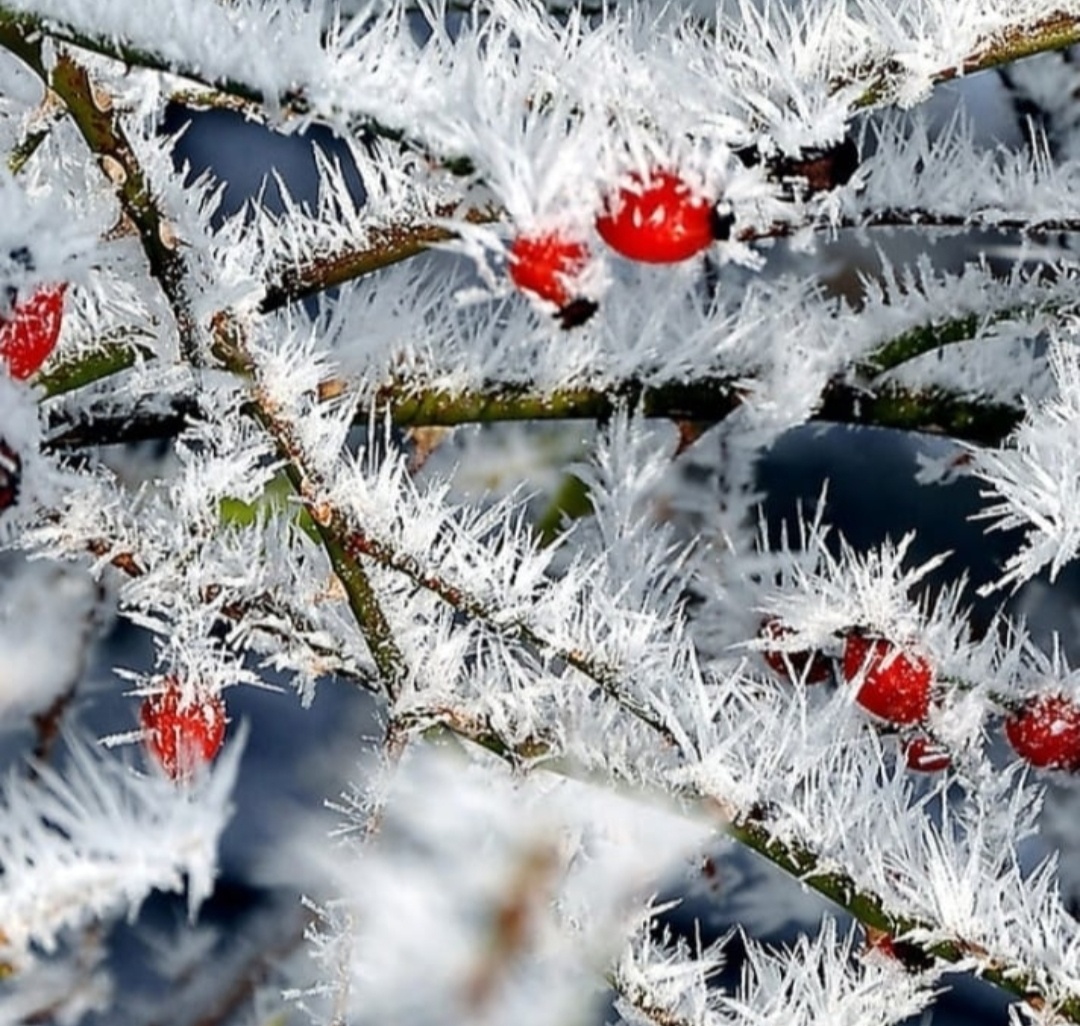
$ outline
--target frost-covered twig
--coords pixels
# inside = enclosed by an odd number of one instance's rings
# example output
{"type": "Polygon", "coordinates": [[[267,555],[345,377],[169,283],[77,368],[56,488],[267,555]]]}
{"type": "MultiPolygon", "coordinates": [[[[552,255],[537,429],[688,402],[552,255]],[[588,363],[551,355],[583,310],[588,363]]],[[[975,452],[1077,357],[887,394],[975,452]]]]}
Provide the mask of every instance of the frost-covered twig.
{"type": "MultiPolygon", "coordinates": [[[[310,261],[289,267],[267,285],[265,293],[259,304],[260,313],[269,313],[290,303],[327,290],[417,255],[437,244],[448,241],[455,236],[452,228],[437,224],[423,224],[373,228],[365,246],[313,257],[310,261]]],[[[471,209],[457,215],[465,223],[481,224],[495,219],[495,212],[490,209],[471,209]]],[[[446,207],[440,212],[447,218],[454,214],[454,208],[446,207]]]]}
{"type": "Polygon", "coordinates": [[[41,374],[37,380],[47,396],[56,396],[81,388],[130,368],[141,358],[154,355],[148,350],[143,350],[138,345],[108,342],[101,350],[69,361],[59,363],[41,374]]]}
{"type": "Polygon", "coordinates": [[[870,1026],[883,1026],[912,1016],[929,1002],[934,973],[912,975],[886,957],[864,955],[857,964],[855,935],[840,938],[834,920],[825,920],[815,937],[802,937],[790,948],[773,950],[744,938],[747,959],[738,989],[730,993],[711,979],[723,968],[725,939],[696,952],[685,941],[674,942],[666,933],[657,938],[654,925],[647,923],[632,939],[610,975],[622,1022],[631,1026],[810,1026],[825,1022],[856,1022],[870,1026]]]}
{"type": "MultiPolygon", "coordinates": [[[[349,605],[364,636],[388,694],[393,699],[397,694],[408,671],[407,666],[369,578],[363,567],[349,550],[333,521],[333,514],[312,507],[313,520],[331,564],[348,597],[349,605]]],[[[214,319],[214,354],[233,372],[252,380],[252,414],[269,435],[285,461],[285,471],[293,487],[301,498],[309,498],[316,486],[291,427],[266,400],[258,382],[258,367],[248,350],[242,326],[222,313],[214,319]]]]}
{"type": "MultiPolygon", "coordinates": [[[[492,386],[491,391],[456,393],[425,392],[398,397],[388,388],[374,405],[357,409],[358,424],[386,416],[397,427],[454,426],[518,421],[573,420],[606,421],[624,404],[641,416],[707,425],[721,421],[739,406],[739,388],[730,382],[701,382],[643,387],[637,382],[623,383],[612,388],[561,389],[551,393],[529,393],[515,386],[492,386]]],[[[1016,426],[1022,414],[1018,406],[989,402],[939,389],[916,390],[887,385],[875,388],[835,383],[826,388],[812,422],[870,426],[943,435],[984,444],[997,444],[1016,426]]],[[[54,451],[177,436],[196,409],[195,403],[176,399],[169,410],[135,415],[120,412],[67,426],[58,419],[44,445],[54,451]]]]}

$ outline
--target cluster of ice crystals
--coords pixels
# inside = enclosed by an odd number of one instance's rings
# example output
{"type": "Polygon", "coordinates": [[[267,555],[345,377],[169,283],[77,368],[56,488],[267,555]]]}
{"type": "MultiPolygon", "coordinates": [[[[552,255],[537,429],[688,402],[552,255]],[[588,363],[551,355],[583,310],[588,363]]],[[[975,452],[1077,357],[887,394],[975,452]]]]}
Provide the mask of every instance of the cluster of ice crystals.
{"type": "Polygon", "coordinates": [[[210,895],[216,875],[218,840],[231,814],[231,792],[244,741],[234,739],[214,769],[193,789],[178,788],[163,776],[139,774],[130,764],[103,754],[84,738],[70,737],[63,775],[51,766],[38,766],[35,778],[13,770],[0,793],[3,816],[0,832],[0,914],[4,923],[5,946],[17,955],[33,945],[52,950],[62,932],[120,912],[134,913],[152,890],[186,890],[192,912],[210,895]]]}
{"type": "Polygon", "coordinates": [[[991,530],[1025,529],[1024,542],[1008,562],[996,586],[1019,585],[1047,566],[1052,580],[1080,551],[1080,373],[1080,359],[1076,353],[1075,326],[1071,326],[1049,349],[1049,359],[1058,391],[1041,403],[1027,405],[1025,418],[1003,448],[974,451],[972,471],[990,486],[985,495],[996,500],[981,510],[980,517],[992,520],[991,530]]]}

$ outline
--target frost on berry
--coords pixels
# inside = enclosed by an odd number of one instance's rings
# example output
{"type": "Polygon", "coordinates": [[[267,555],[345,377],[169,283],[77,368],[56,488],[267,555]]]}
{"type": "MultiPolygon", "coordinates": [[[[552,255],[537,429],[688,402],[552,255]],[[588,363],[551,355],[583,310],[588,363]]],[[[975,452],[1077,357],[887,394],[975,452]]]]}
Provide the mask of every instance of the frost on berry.
{"type": "Polygon", "coordinates": [[[1080,706],[1061,694],[1047,694],[1034,697],[1005,719],[1005,733],[1014,750],[1025,760],[1036,767],[1063,769],[1071,771],[1080,771],[1080,706]]]}
{"type": "Polygon", "coordinates": [[[10,508],[18,501],[22,462],[18,454],[0,437],[0,514],[10,508]]]}
{"type": "MultiPolygon", "coordinates": [[[[764,648],[762,655],[765,661],[772,671],[784,679],[812,684],[823,683],[830,678],[832,670],[831,660],[823,653],[816,649],[788,650],[781,644],[764,648]]],[[[781,642],[796,632],[775,617],[770,617],[762,624],[759,635],[767,641],[781,642]]]]}
{"type": "Polygon", "coordinates": [[[731,223],[726,217],[718,217],[713,203],[672,171],[656,170],[645,180],[635,174],[629,183],[608,200],[596,223],[597,231],[610,247],[628,259],[649,263],[673,263],[688,259],[709,247],[719,233],[730,233],[731,223]]]}
{"type": "Polygon", "coordinates": [[[588,250],[584,243],[553,233],[537,235],[521,235],[514,240],[509,251],[509,274],[516,286],[524,291],[530,292],[561,307],[571,300],[571,288],[574,277],[582,271],[588,260],[588,250]]]}
{"type": "Polygon", "coordinates": [[[857,702],[867,711],[884,720],[899,724],[917,723],[925,718],[929,708],[930,690],[933,674],[931,665],[925,657],[904,649],[887,639],[851,634],[846,638],[843,656],[843,672],[846,682],[858,684],[857,702]]]}
{"type": "Polygon", "coordinates": [[[41,367],[54,349],[61,330],[65,284],[41,287],[28,298],[16,303],[9,318],[0,320],[0,356],[12,377],[20,380],[28,378],[41,367]]]}
{"type": "Polygon", "coordinates": [[[188,700],[177,678],[167,677],[164,691],[148,696],[140,709],[140,720],[147,749],[173,781],[188,781],[200,767],[212,761],[220,749],[224,739],[226,723],[226,711],[224,701],[217,695],[196,694],[188,700]]]}
{"type": "Polygon", "coordinates": [[[920,734],[909,739],[904,743],[903,750],[905,762],[908,768],[916,771],[930,773],[943,771],[949,768],[952,763],[950,754],[946,748],[926,735],[920,734]]]}

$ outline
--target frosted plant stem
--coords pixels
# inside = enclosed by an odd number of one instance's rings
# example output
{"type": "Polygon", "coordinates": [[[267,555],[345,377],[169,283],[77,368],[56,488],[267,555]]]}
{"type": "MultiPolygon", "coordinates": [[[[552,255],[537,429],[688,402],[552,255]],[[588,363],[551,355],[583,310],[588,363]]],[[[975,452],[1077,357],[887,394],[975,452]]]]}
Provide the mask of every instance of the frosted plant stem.
{"type": "MultiPolygon", "coordinates": [[[[365,246],[317,256],[283,270],[276,280],[269,283],[258,308],[261,313],[271,312],[299,300],[341,285],[420,254],[432,246],[456,237],[452,229],[436,224],[394,225],[372,230],[365,246]]],[[[494,207],[472,208],[458,213],[456,206],[449,205],[434,212],[439,216],[449,218],[453,216],[469,224],[481,224],[496,221],[501,212],[494,207]]]]}
{"type": "MultiPolygon", "coordinates": [[[[395,640],[390,625],[364,568],[343,540],[330,515],[312,511],[312,518],[330,563],[346,594],[350,608],[370,651],[391,702],[396,700],[408,672],[406,661],[395,640]]],[[[257,368],[247,349],[242,327],[231,317],[220,313],[213,320],[214,352],[226,368],[253,382],[249,412],[273,439],[285,463],[285,473],[297,494],[309,501],[316,486],[304,462],[302,451],[294,437],[291,425],[277,415],[265,400],[257,384],[257,368]]]]}
{"type": "MultiPolygon", "coordinates": [[[[311,638],[319,628],[298,610],[284,605],[272,595],[267,594],[240,602],[228,602],[221,606],[220,613],[223,620],[237,623],[254,612],[259,618],[258,632],[303,644],[338,676],[367,691],[376,692],[378,688],[374,677],[347,666],[339,652],[312,642],[311,638]],[[272,624],[274,620],[282,620],[292,625],[294,634],[272,624]]],[[[114,551],[114,546],[104,538],[92,540],[87,546],[87,551],[98,559],[107,558],[110,565],[128,577],[134,579],[143,576],[146,572],[136,555],[129,551],[114,551]]],[[[222,590],[219,585],[209,585],[205,597],[208,602],[216,599],[222,590]]]]}
{"type": "Polygon", "coordinates": [[[194,366],[199,365],[198,326],[185,285],[186,269],[168,222],[152,196],[148,180],[134,153],[121,124],[118,112],[105,92],[94,85],[85,69],[67,53],[62,53],[47,67],[43,56],[41,36],[31,37],[29,31],[0,17],[0,44],[24,61],[63,102],[87,145],[97,158],[103,173],[113,184],[123,209],[136,228],[153,277],[162,289],[173,311],[183,353],[194,366]]]}
{"type": "MultiPolygon", "coordinates": [[[[378,402],[358,408],[357,423],[385,416],[397,427],[444,427],[513,421],[576,420],[605,421],[623,401],[641,417],[710,424],[718,423],[740,406],[739,397],[725,379],[702,380],[644,387],[635,382],[616,383],[609,389],[581,387],[538,393],[494,384],[489,390],[460,392],[414,391],[399,395],[386,389],[378,402]]],[[[888,387],[878,389],[835,383],[824,390],[818,410],[809,418],[814,422],[869,426],[947,436],[987,445],[998,445],[1019,423],[1023,412],[1018,405],[983,401],[938,389],[910,390],[888,387]]],[[[169,410],[133,415],[123,412],[82,420],[74,424],[55,419],[45,448],[54,451],[175,436],[196,408],[193,401],[179,396],[169,410]]],[[[102,360],[96,367],[117,366],[102,360]]]]}
{"type": "Polygon", "coordinates": [[[36,383],[43,390],[46,397],[58,396],[100,381],[130,368],[141,359],[152,359],[154,355],[151,349],[126,340],[122,341],[105,341],[101,348],[84,356],[59,362],[37,376],[36,383]]]}
{"type": "MultiPolygon", "coordinates": [[[[0,1],[0,36],[18,35],[25,39],[46,37],[115,59],[133,68],[170,72],[240,100],[259,105],[271,105],[286,114],[312,114],[305,98],[294,90],[284,95],[270,96],[240,80],[210,77],[192,63],[172,61],[148,48],[135,47],[121,40],[82,31],[75,26],[58,20],[16,10],[0,1]]],[[[937,70],[932,77],[935,82],[942,82],[1048,51],[1064,49],[1080,41],[1080,16],[1059,13],[1020,28],[988,38],[957,65],[937,70]]],[[[894,103],[897,71],[889,65],[889,54],[884,54],[876,71],[873,65],[853,68],[849,76],[833,81],[833,88],[842,89],[851,81],[871,79],[872,83],[856,102],[856,106],[865,109],[894,103]]],[[[369,130],[389,138],[402,139],[402,131],[370,121],[366,126],[369,130]]],[[[460,163],[460,156],[455,154],[450,163],[460,163]]]]}
{"type": "MultiPolygon", "coordinates": [[[[979,71],[993,68],[1044,52],[1065,49],[1080,42],[1080,17],[1062,13],[1046,18],[1022,29],[1017,29],[990,39],[957,66],[938,71],[934,77],[936,82],[943,82],[979,71]]],[[[877,73],[876,80],[857,102],[857,106],[864,108],[877,107],[892,101],[894,88],[894,74],[886,67],[877,73]]]]}
{"type": "MultiPolygon", "coordinates": [[[[755,811],[740,812],[718,802],[714,797],[689,790],[681,796],[688,803],[687,812],[705,817],[721,831],[852,916],[863,925],[897,937],[917,928],[933,928],[930,924],[890,913],[878,895],[860,888],[850,875],[841,870],[823,868],[818,856],[810,848],[773,836],[766,819],[755,811]]],[[[928,957],[954,964],[959,964],[1002,989],[1035,1005],[1046,1004],[1034,975],[1021,966],[992,959],[982,947],[958,938],[931,944],[908,943],[928,957]]],[[[513,749],[499,743],[487,730],[479,729],[467,720],[445,717],[439,724],[453,734],[478,744],[519,767],[520,761],[513,749]]],[[[1080,1023],[1080,998],[1070,998],[1055,1007],[1063,1021],[1080,1023]]],[[[545,769],[574,778],[581,774],[573,766],[560,762],[544,761],[541,756],[541,764],[545,769]]]]}

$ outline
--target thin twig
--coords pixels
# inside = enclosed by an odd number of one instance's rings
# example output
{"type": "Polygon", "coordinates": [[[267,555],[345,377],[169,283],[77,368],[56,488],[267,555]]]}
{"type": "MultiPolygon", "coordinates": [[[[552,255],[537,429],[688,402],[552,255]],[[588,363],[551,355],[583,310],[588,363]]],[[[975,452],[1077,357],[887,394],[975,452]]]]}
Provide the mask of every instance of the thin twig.
{"type": "MultiPolygon", "coordinates": [[[[394,225],[372,229],[362,246],[345,248],[329,254],[323,254],[282,270],[268,285],[258,308],[261,313],[272,312],[288,304],[341,285],[420,254],[434,245],[455,238],[453,228],[435,224],[415,224],[411,225],[394,225]]],[[[494,207],[470,208],[458,214],[456,205],[449,205],[435,212],[438,217],[455,217],[463,223],[482,224],[497,220],[501,212],[494,207]]]]}
{"type": "MultiPolygon", "coordinates": [[[[313,506],[309,504],[315,526],[332,567],[346,593],[349,605],[382,678],[388,696],[393,703],[408,675],[407,663],[395,640],[392,629],[362,564],[347,547],[341,534],[330,521],[313,506]]],[[[258,385],[258,369],[248,350],[243,328],[229,315],[222,313],[214,318],[214,353],[223,366],[242,377],[252,381],[251,400],[247,410],[273,439],[285,463],[284,471],[297,494],[308,501],[317,490],[319,484],[305,462],[302,446],[296,440],[292,426],[280,416],[265,399],[258,385]]]]}

